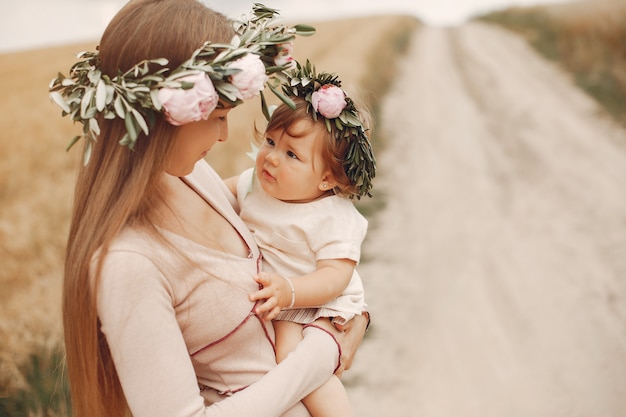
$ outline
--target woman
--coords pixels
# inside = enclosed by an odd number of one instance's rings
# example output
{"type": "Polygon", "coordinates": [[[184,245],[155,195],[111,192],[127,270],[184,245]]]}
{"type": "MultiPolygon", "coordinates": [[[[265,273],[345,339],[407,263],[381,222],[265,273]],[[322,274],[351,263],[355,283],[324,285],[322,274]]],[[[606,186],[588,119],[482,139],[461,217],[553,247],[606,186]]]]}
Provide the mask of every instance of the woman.
{"type": "Polygon", "coordinates": [[[76,417],[133,416],[308,416],[300,400],[340,370],[338,341],[343,343],[343,366],[349,367],[351,358],[363,335],[365,322],[355,320],[352,330],[342,334],[332,328],[308,327],[302,345],[280,364],[276,366],[272,327],[254,314],[255,305],[248,296],[259,288],[252,278],[261,268],[261,258],[253,238],[237,215],[235,203],[219,177],[202,159],[216,142],[227,140],[227,118],[230,108],[259,90],[255,83],[266,75],[247,77],[257,66],[259,47],[252,42],[241,48],[225,48],[219,56],[206,42],[228,44],[234,34],[228,19],[193,0],[132,0],[110,21],[97,51],[73,68],[74,80],[59,78],[52,84],[53,97],[66,112],[85,126],[85,162],[78,175],[66,257],[63,306],[66,354],[74,411],[76,417]]]}

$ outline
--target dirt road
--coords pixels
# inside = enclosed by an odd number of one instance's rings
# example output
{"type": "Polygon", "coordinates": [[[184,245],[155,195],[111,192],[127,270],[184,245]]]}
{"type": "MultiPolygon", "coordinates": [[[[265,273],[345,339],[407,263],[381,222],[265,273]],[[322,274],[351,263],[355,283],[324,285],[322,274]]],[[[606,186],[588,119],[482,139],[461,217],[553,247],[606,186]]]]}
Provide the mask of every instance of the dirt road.
{"type": "Polygon", "coordinates": [[[375,321],[352,369],[344,376],[358,417],[553,417],[626,416],[626,131],[613,125],[563,73],[534,53],[521,39],[493,27],[471,24],[456,28],[425,28],[417,33],[396,84],[383,103],[383,127],[390,144],[379,156],[379,177],[374,189],[388,204],[374,219],[364,249],[365,262],[360,268],[375,321]]]}

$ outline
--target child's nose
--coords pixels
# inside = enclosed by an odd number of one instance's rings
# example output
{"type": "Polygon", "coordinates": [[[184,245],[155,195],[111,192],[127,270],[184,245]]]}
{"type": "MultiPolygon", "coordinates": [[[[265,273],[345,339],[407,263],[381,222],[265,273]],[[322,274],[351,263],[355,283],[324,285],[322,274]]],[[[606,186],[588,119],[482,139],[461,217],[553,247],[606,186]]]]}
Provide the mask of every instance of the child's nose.
{"type": "Polygon", "coordinates": [[[277,150],[273,150],[269,152],[268,151],[266,158],[266,159],[270,164],[275,165],[278,163],[278,155],[276,151],[277,150]]]}

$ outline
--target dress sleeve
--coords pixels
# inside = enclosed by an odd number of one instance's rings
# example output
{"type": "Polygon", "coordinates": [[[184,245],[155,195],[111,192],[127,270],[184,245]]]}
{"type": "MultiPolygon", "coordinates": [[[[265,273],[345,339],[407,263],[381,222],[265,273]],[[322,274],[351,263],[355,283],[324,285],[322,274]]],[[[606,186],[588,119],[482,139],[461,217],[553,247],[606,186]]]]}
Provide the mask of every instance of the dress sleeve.
{"type": "Polygon", "coordinates": [[[149,259],[138,253],[123,251],[112,251],[106,256],[99,285],[97,302],[102,331],[109,345],[119,378],[133,417],[240,417],[244,416],[275,417],[288,411],[290,416],[309,415],[299,401],[322,384],[333,374],[338,358],[338,350],[334,339],[320,330],[312,328],[306,331],[304,340],[292,354],[251,386],[222,401],[206,408],[197,383],[197,379],[173,307],[172,289],[164,275],[149,259]]]}
{"type": "MultiPolygon", "coordinates": [[[[338,350],[335,341],[323,331],[313,327],[306,327],[303,332],[304,338],[297,346],[282,362],[273,368],[258,381],[242,391],[207,408],[206,416],[225,417],[235,416],[276,417],[295,405],[304,397],[327,381],[332,375],[336,367],[338,350]],[[320,354],[324,357],[322,366],[320,362],[320,354]]],[[[309,416],[307,410],[302,407],[298,412],[293,408],[289,411],[288,416],[309,416]]]]}
{"type": "Polygon", "coordinates": [[[366,219],[354,208],[353,204],[343,197],[331,197],[326,199],[330,205],[328,210],[324,212],[320,211],[323,216],[322,221],[316,222],[315,227],[309,235],[309,244],[315,255],[316,260],[327,259],[347,258],[359,263],[361,252],[361,246],[366,234],[368,223],[366,219]],[[330,212],[332,216],[326,214],[330,212]]]}

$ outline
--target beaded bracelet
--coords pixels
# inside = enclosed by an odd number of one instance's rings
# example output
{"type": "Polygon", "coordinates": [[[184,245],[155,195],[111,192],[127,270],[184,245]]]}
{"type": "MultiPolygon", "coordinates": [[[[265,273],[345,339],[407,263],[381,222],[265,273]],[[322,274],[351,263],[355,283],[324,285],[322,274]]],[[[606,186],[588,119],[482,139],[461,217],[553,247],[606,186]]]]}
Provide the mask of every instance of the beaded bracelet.
{"type": "Polygon", "coordinates": [[[291,293],[291,302],[287,309],[291,309],[294,306],[295,302],[295,289],[291,280],[287,277],[283,276],[283,277],[288,283],[290,287],[291,293]]]}

